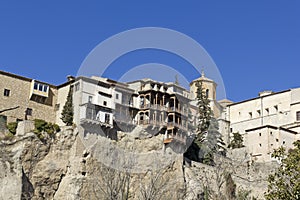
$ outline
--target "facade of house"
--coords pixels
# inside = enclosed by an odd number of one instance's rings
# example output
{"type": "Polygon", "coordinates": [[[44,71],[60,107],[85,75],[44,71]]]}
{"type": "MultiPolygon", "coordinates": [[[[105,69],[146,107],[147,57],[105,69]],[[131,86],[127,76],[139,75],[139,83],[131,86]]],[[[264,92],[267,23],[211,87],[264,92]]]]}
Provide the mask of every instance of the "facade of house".
{"type": "Polygon", "coordinates": [[[115,136],[115,132],[110,129],[126,131],[131,131],[137,126],[141,126],[149,131],[153,134],[164,134],[168,139],[166,143],[170,142],[175,136],[182,139],[188,131],[188,116],[190,111],[189,104],[190,100],[189,96],[190,92],[184,88],[173,83],[165,83],[156,81],[149,79],[138,80],[130,83],[121,83],[108,79],[94,76],[89,78],[85,77],[80,77],[76,78],[73,88],[74,116],[74,122],[79,125],[83,126],[87,135],[92,132],[111,137],[111,131],[115,136]],[[97,124],[99,129],[95,128],[97,124]]]}
{"type": "Polygon", "coordinates": [[[58,91],[68,88],[71,83],[69,81],[61,85],[57,86],[51,84],[36,80],[17,75],[2,71],[0,71],[0,89],[2,93],[0,96],[0,120],[3,128],[6,123],[24,120],[42,119],[49,122],[55,123],[62,124],[61,120],[56,118],[59,108],[59,104],[63,106],[66,98],[66,96],[62,94],[58,91]]]}

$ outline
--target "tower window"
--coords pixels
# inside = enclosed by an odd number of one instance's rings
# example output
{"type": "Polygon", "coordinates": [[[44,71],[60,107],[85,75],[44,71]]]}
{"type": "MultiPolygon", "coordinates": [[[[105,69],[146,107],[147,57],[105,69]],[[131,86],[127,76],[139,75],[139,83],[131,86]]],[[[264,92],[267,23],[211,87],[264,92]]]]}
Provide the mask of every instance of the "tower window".
{"type": "Polygon", "coordinates": [[[4,89],[4,96],[8,96],[6,97],[10,96],[10,90],[8,89],[4,89]]]}
{"type": "Polygon", "coordinates": [[[206,89],[206,97],[209,97],[209,89],[206,89]]]}
{"type": "Polygon", "coordinates": [[[103,101],[103,105],[106,106],[107,106],[107,101],[103,101]]]}

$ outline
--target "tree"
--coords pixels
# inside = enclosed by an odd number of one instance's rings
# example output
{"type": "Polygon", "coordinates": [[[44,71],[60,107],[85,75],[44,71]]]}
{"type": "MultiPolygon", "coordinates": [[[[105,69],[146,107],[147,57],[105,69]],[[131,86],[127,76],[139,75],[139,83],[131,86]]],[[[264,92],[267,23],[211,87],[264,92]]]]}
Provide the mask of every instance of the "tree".
{"type": "Polygon", "coordinates": [[[182,199],[183,196],[184,198],[185,193],[184,191],[180,191],[176,187],[178,183],[178,180],[174,177],[171,176],[170,172],[168,172],[168,167],[164,169],[163,168],[156,171],[148,171],[145,175],[144,177],[139,180],[140,185],[138,191],[138,199],[141,200],[151,200],[170,199],[182,199]]]}
{"type": "Polygon", "coordinates": [[[213,114],[209,104],[210,102],[203,87],[201,82],[196,82],[197,90],[197,95],[198,117],[196,136],[194,142],[193,142],[185,155],[190,159],[202,162],[206,164],[213,165],[213,154],[217,153],[224,155],[226,154],[225,147],[224,148],[225,143],[223,142],[221,133],[219,131],[219,127],[218,122],[213,116],[213,114]]]}
{"type": "Polygon", "coordinates": [[[195,145],[198,150],[198,157],[199,161],[203,162],[203,159],[206,159],[205,156],[210,156],[207,154],[208,150],[203,144],[207,135],[207,132],[210,125],[211,115],[212,117],[212,111],[209,104],[210,103],[202,85],[202,82],[198,82],[196,83],[197,89],[197,96],[198,116],[197,127],[195,140],[194,141],[195,145]]]}
{"type": "Polygon", "coordinates": [[[233,138],[228,146],[228,148],[233,148],[231,149],[240,148],[244,147],[243,142],[243,136],[238,132],[234,133],[233,134],[233,138]]]}
{"type": "Polygon", "coordinates": [[[207,164],[212,165],[214,164],[214,160],[213,155],[215,154],[226,155],[226,151],[225,144],[223,141],[221,133],[219,132],[219,128],[218,121],[213,117],[212,116],[210,123],[207,133],[200,147],[200,152],[202,153],[203,159],[203,163],[207,164]]]}
{"type": "Polygon", "coordinates": [[[202,85],[202,82],[198,82],[196,83],[197,89],[197,96],[198,116],[198,121],[197,125],[196,138],[195,140],[197,144],[201,144],[203,140],[204,136],[208,129],[210,125],[210,121],[212,116],[212,111],[209,104],[210,104],[210,102],[206,94],[202,85]]]}
{"type": "Polygon", "coordinates": [[[285,148],[281,147],[277,149],[272,153],[272,157],[278,159],[281,163],[279,167],[274,174],[269,175],[268,180],[268,190],[265,196],[267,200],[273,199],[277,199],[292,200],[300,199],[300,140],[293,143],[295,147],[294,149],[290,149],[287,154],[285,148]]]}
{"type": "MultiPolygon", "coordinates": [[[[208,128],[210,124],[211,114],[212,116],[212,111],[209,104],[210,102],[206,94],[202,85],[202,81],[201,83],[200,81],[196,83],[197,91],[197,105],[198,107],[197,124],[195,137],[189,148],[187,150],[184,156],[194,161],[198,161],[202,162],[202,158],[203,158],[202,154],[200,152],[201,146],[204,140],[207,133],[208,128]]],[[[191,115],[188,116],[191,117],[191,115]]]]}
{"type": "Polygon", "coordinates": [[[69,91],[66,102],[64,106],[61,114],[62,116],[61,118],[64,123],[68,126],[71,126],[73,123],[73,113],[74,115],[73,106],[73,97],[72,99],[73,92],[73,88],[71,87],[70,86],[69,91]]]}

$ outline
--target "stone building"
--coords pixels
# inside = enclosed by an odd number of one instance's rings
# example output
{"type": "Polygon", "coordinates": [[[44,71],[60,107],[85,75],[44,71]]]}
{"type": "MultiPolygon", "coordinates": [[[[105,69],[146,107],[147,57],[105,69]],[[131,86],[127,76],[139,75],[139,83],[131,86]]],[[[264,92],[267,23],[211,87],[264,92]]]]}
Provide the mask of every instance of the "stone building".
{"type": "Polygon", "coordinates": [[[57,116],[57,112],[61,110],[60,105],[63,106],[66,99],[66,95],[62,91],[69,87],[72,81],[69,81],[63,84],[56,86],[51,84],[36,80],[17,75],[2,71],[0,71],[0,90],[3,92],[0,96],[0,120],[3,128],[6,123],[9,122],[19,121],[27,119],[29,120],[38,119],[42,119],[54,123],[62,124],[61,120],[57,116]]]}

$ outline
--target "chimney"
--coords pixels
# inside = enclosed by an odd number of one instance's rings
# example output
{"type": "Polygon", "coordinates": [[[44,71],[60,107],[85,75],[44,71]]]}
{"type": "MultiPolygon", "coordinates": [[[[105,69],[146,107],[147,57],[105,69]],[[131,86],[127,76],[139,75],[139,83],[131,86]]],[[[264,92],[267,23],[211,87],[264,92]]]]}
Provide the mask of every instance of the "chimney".
{"type": "Polygon", "coordinates": [[[69,82],[75,80],[75,77],[70,75],[67,76],[67,81],[69,82]]]}

